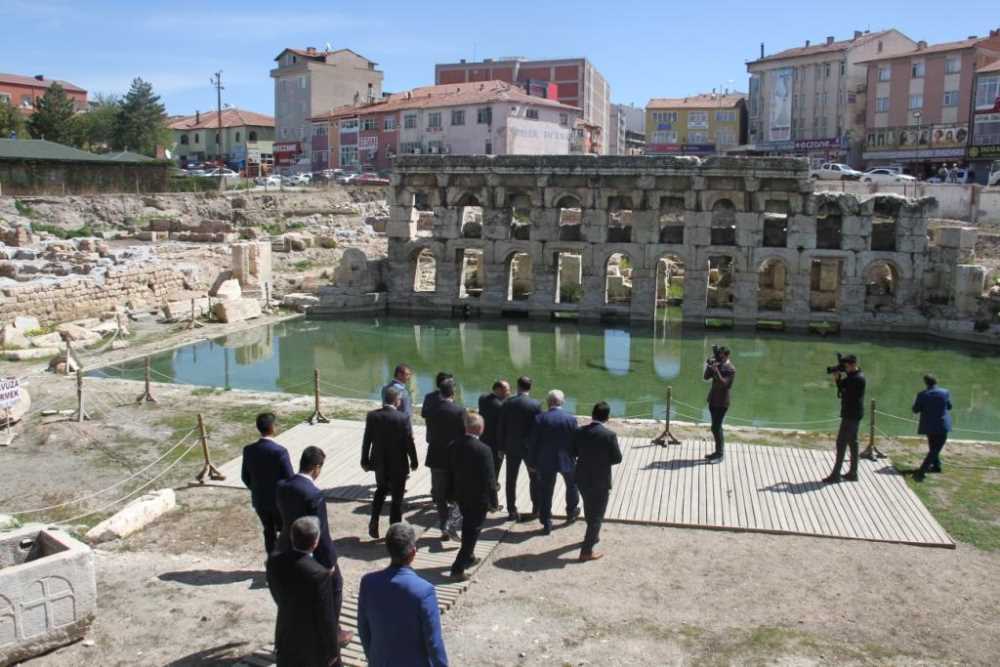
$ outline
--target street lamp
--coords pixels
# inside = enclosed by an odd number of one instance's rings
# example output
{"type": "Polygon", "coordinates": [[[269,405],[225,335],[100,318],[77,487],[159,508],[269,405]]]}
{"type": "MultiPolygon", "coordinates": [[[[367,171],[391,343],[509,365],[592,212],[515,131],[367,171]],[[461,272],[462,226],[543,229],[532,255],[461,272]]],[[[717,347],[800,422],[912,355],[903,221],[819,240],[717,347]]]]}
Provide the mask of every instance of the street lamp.
{"type": "Polygon", "coordinates": [[[915,158],[919,161],[920,140],[921,130],[921,121],[922,115],[921,111],[917,110],[912,112],[913,119],[916,125],[916,130],[914,146],[915,146],[915,158]]]}

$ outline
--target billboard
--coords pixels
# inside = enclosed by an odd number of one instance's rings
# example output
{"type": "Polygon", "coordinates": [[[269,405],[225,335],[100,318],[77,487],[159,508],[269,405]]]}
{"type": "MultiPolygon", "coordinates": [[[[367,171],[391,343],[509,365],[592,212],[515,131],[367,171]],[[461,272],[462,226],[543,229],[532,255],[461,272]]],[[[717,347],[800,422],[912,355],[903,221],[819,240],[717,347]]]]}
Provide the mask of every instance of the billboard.
{"type": "Polygon", "coordinates": [[[768,141],[774,142],[783,141],[789,141],[791,137],[793,68],[788,67],[767,72],[770,93],[768,123],[768,141]]]}
{"type": "Polygon", "coordinates": [[[916,150],[931,149],[956,149],[965,147],[969,136],[967,124],[939,124],[924,126],[877,128],[869,130],[866,139],[865,151],[893,151],[899,149],[912,149],[916,150]]]}

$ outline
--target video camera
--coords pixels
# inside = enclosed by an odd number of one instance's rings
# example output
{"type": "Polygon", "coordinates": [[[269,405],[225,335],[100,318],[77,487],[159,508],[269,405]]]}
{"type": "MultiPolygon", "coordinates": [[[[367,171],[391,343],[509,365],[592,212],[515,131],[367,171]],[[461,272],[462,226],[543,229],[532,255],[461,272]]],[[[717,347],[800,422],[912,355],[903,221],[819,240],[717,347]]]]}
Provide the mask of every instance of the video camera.
{"type": "Polygon", "coordinates": [[[723,352],[723,348],[718,345],[712,345],[712,356],[706,359],[706,365],[711,366],[723,363],[724,361],[723,352]]]}
{"type": "Polygon", "coordinates": [[[843,355],[837,351],[836,355],[837,359],[837,365],[828,367],[826,369],[827,374],[842,373],[842,374],[847,373],[847,370],[843,355]]]}

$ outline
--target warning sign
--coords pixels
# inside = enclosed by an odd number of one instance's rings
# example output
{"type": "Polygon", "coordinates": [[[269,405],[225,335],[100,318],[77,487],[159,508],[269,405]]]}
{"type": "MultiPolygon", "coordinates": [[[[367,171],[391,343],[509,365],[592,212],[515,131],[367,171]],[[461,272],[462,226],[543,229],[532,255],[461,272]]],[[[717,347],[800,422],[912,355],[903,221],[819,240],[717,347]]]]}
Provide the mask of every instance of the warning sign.
{"type": "Polygon", "coordinates": [[[8,409],[14,406],[20,401],[21,395],[19,380],[16,378],[2,378],[0,381],[0,410],[8,409]]]}

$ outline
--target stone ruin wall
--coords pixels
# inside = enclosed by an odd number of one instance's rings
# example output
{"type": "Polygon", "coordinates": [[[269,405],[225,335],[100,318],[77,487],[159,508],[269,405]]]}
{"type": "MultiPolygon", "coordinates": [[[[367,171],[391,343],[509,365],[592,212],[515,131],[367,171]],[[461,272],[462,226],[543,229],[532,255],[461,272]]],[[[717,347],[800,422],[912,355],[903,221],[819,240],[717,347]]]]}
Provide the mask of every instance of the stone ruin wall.
{"type": "Polygon", "coordinates": [[[702,323],[711,318],[726,319],[741,327],[776,320],[793,329],[824,321],[848,329],[879,330],[952,329],[970,333],[982,306],[985,272],[974,263],[975,230],[946,228],[929,240],[927,219],[936,201],[881,194],[866,198],[840,193],[815,193],[805,160],[783,158],[684,158],[552,156],[404,156],[397,158],[390,191],[389,258],[385,279],[390,311],[413,313],[550,316],[555,311],[577,314],[580,319],[654,319],[657,305],[669,304],[668,280],[683,290],[682,320],[702,323]]]}

